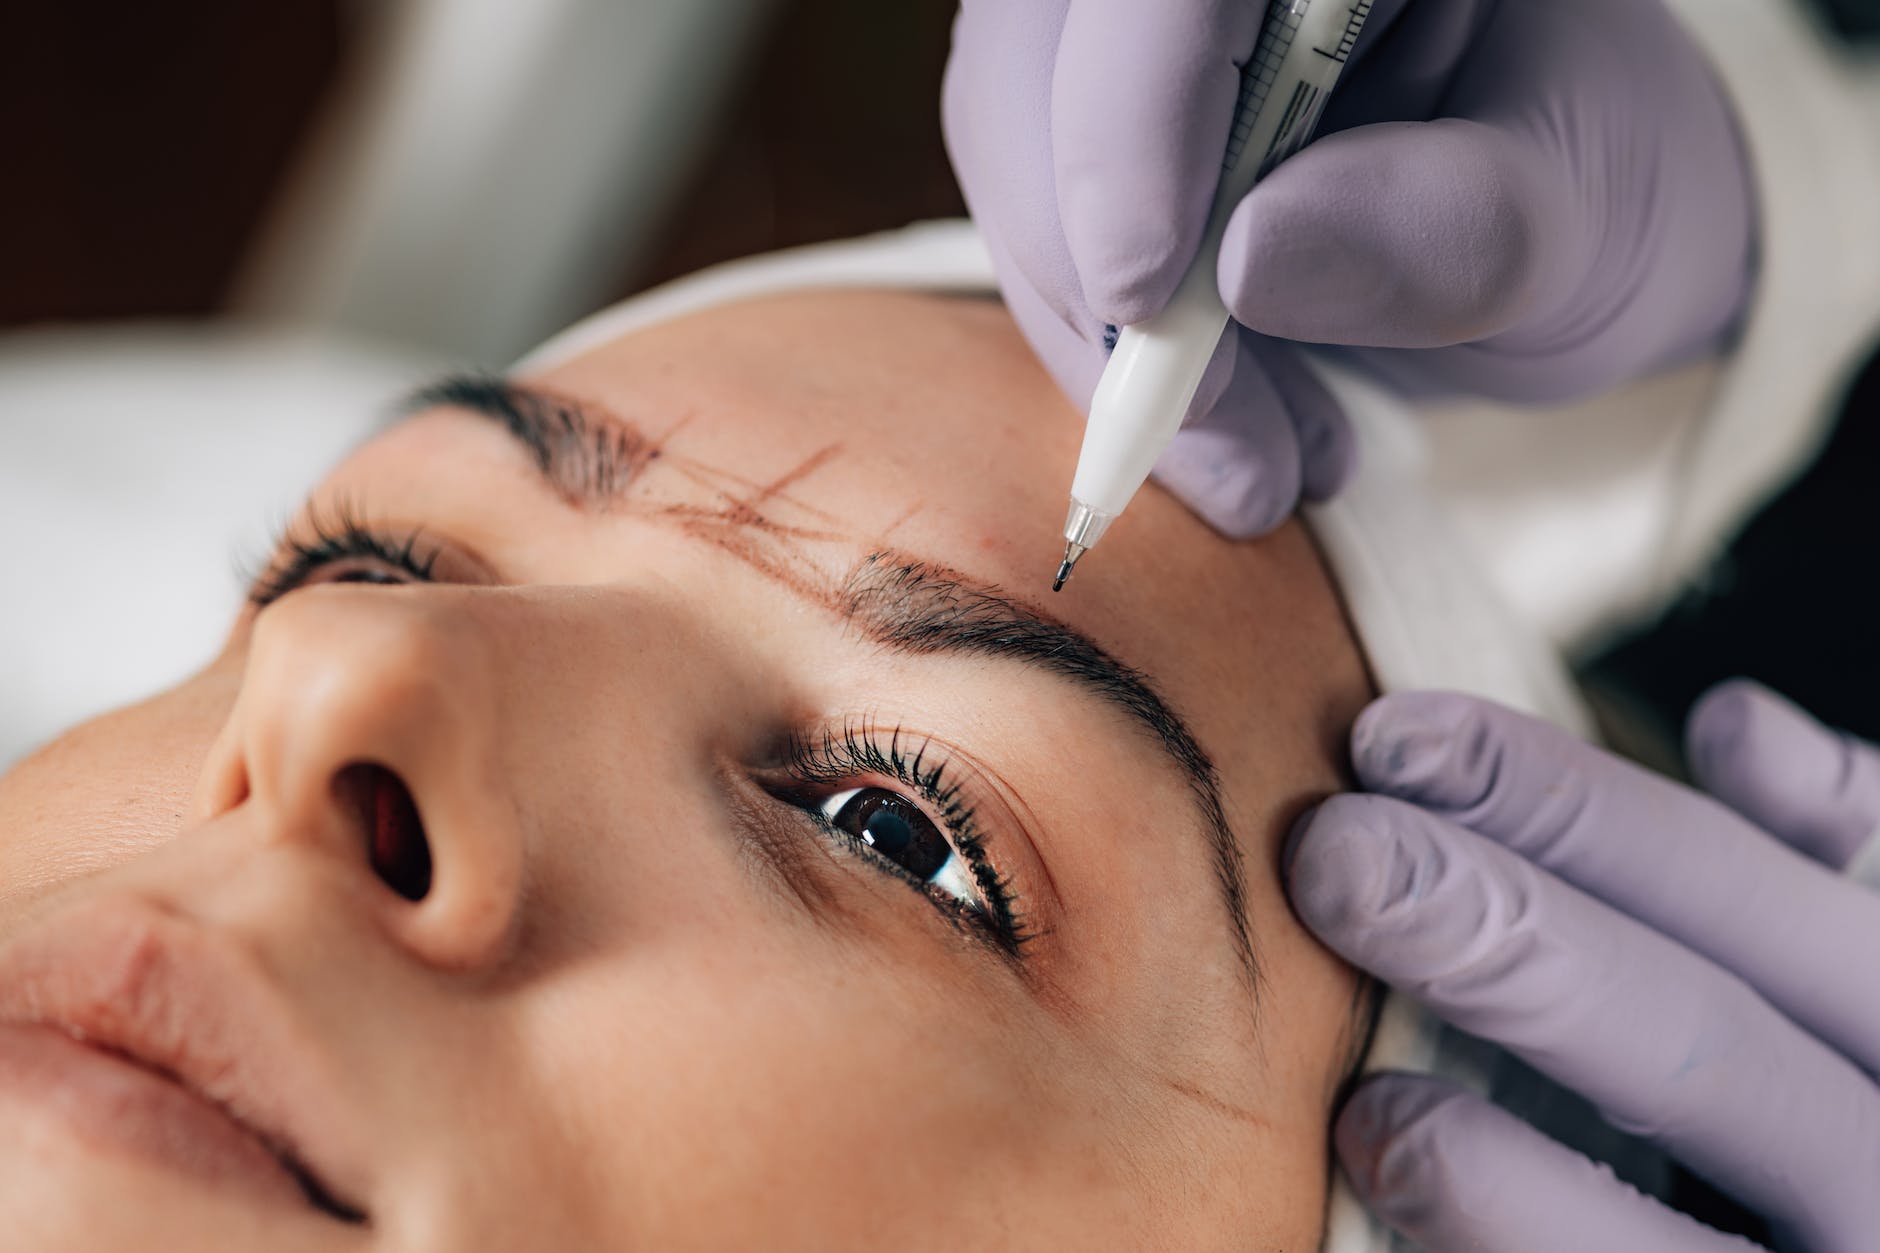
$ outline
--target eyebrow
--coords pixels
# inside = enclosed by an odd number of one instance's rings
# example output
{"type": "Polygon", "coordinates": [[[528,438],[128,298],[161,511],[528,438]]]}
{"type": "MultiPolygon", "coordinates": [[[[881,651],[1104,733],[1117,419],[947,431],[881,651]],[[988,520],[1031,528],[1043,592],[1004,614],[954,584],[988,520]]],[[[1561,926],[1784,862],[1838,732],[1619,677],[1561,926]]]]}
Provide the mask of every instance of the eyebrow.
{"type": "MultiPolygon", "coordinates": [[[[1261,980],[1247,924],[1244,860],[1239,841],[1225,817],[1217,769],[1181,717],[1162,699],[1144,674],[1116,658],[1073,627],[1049,617],[954,569],[884,550],[867,555],[844,579],[837,611],[850,624],[879,644],[903,654],[1005,659],[1058,677],[1125,714],[1159,746],[1184,778],[1208,842],[1213,873],[1242,971],[1256,997],[1261,980]]],[[[659,448],[625,421],[549,391],[490,376],[448,376],[414,392],[394,410],[398,418],[443,405],[493,420],[525,449],[547,486],[577,508],[602,508],[623,496],[640,470],[659,455],[659,448]]]]}
{"type": "Polygon", "coordinates": [[[492,419],[525,448],[547,485],[572,506],[601,509],[620,498],[648,463],[660,456],[660,448],[629,423],[543,388],[522,386],[499,376],[465,374],[448,376],[418,388],[393,407],[394,422],[431,408],[449,407],[492,419]]]}
{"type": "Polygon", "coordinates": [[[1112,656],[1085,635],[949,568],[888,552],[867,555],[846,580],[845,617],[874,640],[900,653],[1009,659],[1065,679],[1123,713],[1148,732],[1183,775],[1208,838],[1215,877],[1231,925],[1236,951],[1251,987],[1259,987],[1259,973],[1246,923],[1244,866],[1240,845],[1224,814],[1216,768],[1180,716],[1159,696],[1144,674],[1112,656]]]}

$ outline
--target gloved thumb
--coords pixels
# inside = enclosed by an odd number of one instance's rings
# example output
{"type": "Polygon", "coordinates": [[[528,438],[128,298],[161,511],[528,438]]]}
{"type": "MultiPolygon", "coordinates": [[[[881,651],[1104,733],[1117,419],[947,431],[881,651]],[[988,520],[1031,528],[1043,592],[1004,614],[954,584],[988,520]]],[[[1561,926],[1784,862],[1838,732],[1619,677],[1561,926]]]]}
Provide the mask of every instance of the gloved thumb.
{"type": "Polygon", "coordinates": [[[1553,254],[1572,243],[1560,197],[1546,195],[1547,179],[1532,145],[1482,122],[1448,118],[1434,121],[1378,123],[1328,135],[1279,166],[1239,203],[1226,230],[1219,265],[1220,294],[1237,321],[1261,334],[1305,342],[1420,349],[1477,341],[1507,330],[1523,320],[1565,259],[1553,254]]]}
{"type": "Polygon", "coordinates": [[[1603,1167],[1554,1141],[1502,1109],[1448,1081],[1427,1075],[1388,1072],[1362,1081],[1337,1119],[1334,1138],[1341,1166],[1365,1206],[1422,1248],[1479,1250],[1483,1253],[1576,1253],[1590,1249],[1649,1249],[1659,1253],[1750,1253],[1761,1248],[1745,1240],[1723,1236],[1637,1192],[1603,1167]]]}

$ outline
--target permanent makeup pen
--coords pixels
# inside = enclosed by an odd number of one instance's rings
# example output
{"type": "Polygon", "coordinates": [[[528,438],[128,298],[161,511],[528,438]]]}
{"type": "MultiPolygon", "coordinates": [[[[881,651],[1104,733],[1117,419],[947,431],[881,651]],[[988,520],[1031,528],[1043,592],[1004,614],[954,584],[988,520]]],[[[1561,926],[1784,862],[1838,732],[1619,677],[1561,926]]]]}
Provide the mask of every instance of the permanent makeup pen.
{"type": "Polygon", "coordinates": [[[1058,591],[1140,487],[1182,423],[1204,371],[1230,319],[1218,292],[1217,269],[1223,233],[1232,211],[1260,178],[1310,140],[1329,94],[1347,60],[1372,6],[1372,0],[1270,0],[1254,55],[1243,70],[1241,93],[1220,179],[1197,255],[1165,309],[1146,321],[1123,328],[1093,396],[1073,483],[1064,534],[1067,544],[1052,587],[1058,591]]]}

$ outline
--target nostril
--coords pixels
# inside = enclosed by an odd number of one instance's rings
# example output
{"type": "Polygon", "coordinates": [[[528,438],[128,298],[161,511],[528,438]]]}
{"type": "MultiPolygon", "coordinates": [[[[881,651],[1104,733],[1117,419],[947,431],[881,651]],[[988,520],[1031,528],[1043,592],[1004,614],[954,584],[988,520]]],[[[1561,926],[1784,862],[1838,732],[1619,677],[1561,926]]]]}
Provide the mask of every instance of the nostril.
{"type": "Polygon", "coordinates": [[[393,771],[372,763],[355,763],[344,768],[335,779],[334,787],[339,799],[356,813],[366,835],[372,869],[387,886],[407,900],[418,901],[428,895],[432,874],[432,859],[417,806],[403,782],[393,771]]]}

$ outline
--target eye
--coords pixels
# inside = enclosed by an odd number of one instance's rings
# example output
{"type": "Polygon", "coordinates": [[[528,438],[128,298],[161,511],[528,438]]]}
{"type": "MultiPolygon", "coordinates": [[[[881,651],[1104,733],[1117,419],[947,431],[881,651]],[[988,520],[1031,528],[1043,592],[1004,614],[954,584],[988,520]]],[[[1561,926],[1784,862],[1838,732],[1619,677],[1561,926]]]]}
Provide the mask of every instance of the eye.
{"type": "Polygon", "coordinates": [[[919,883],[981,913],[987,907],[975,884],[971,867],[920,806],[905,796],[880,787],[861,787],[833,793],[819,803],[819,812],[831,826],[857,840],[919,883]]]}
{"type": "Polygon", "coordinates": [[[948,771],[954,758],[931,739],[905,733],[901,728],[879,729],[864,720],[816,732],[792,731],[785,751],[783,776],[768,785],[773,795],[814,818],[816,828],[854,858],[918,891],[932,907],[1006,958],[1019,959],[1031,933],[1025,925],[1017,893],[988,850],[999,833],[981,827],[973,797],[982,794],[969,767],[961,764],[959,778],[948,771]]]}
{"type": "Polygon", "coordinates": [[[417,531],[402,537],[384,535],[344,516],[334,526],[315,519],[308,538],[290,537],[282,542],[280,554],[270,568],[254,581],[249,599],[261,609],[295,589],[318,583],[354,583],[393,585],[431,581],[438,550],[420,551],[417,531]]]}
{"type": "Polygon", "coordinates": [[[306,583],[358,583],[384,585],[399,585],[411,581],[409,577],[378,568],[367,567],[333,569],[308,577],[306,583]]]}

